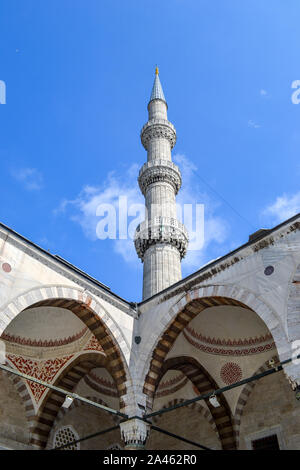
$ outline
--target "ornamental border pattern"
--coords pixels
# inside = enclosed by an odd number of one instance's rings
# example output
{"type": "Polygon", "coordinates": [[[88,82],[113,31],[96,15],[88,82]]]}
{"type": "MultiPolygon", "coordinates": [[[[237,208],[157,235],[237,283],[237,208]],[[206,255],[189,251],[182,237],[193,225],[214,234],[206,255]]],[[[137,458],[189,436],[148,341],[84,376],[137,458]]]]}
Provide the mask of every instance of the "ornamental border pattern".
{"type": "Polygon", "coordinates": [[[0,339],[23,346],[38,347],[43,347],[47,348],[52,347],[57,347],[66,345],[78,340],[88,331],[88,327],[84,327],[83,329],[73,335],[66,338],[51,340],[53,339],[45,340],[40,340],[42,339],[37,340],[23,337],[17,336],[3,332],[0,339]]]}
{"type": "Polygon", "coordinates": [[[185,330],[182,332],[185,339],[193,346],[199,350],[205,353],[216,355],[229,356],[247,356],[251,355],[258,354],[270,351],[276,348],[275,342],[269,343],[262,346],[257,346],[252,348],[238,349],[227,349],[207,346],[199,343],[188,336],[187,332],[185,330]]]}
{"type": "Polygon", "coordinates": [[[191,381],[190,380],[188,377],[184,376],[183,376],[182,380],[179,381],[179,383],[171,388],[167,388],[163,390],[159,391],[156,392],[154,398],[155,399],[159,399],[159,398],[173,394],[182,389],[187,384],[191,381]]]}
{"type": "Polygon", "coordinates": [[[193,328],[188,325],[185,329],[187,331],[194,337],[198,340],[204,343],[207,343],[211,345],[220,346],[248,346],[257,344],[265,342],[273,339],[271,333],[267,333],[258,337],[257,336],[253,338],[252,337],[243,339],[239,338],[238,340],[233,339],[233,340],[229,339],[213,338],[203,335],[199,333],[193,328]]]}
{"type": "Polygon", "coordinates": [[[185,374],[181,372],[181,373],[170,379],[165,381],[161,381],[158,386],[157,389],[159,391],[163,389],[174,385],[181,381],[185,376],[185,374]]]}
{"type": "Polygon", "coordinates": [[[118,393],[116,389],[106,388],[104,388],[100,385],[94,382],[94,379],[91,379],[90,375],[91,374],[87,375],[83,378],[84,383],[88,386],[94,391],[102,395],[109,396],[117,399],[118,397],[118,393]]]}

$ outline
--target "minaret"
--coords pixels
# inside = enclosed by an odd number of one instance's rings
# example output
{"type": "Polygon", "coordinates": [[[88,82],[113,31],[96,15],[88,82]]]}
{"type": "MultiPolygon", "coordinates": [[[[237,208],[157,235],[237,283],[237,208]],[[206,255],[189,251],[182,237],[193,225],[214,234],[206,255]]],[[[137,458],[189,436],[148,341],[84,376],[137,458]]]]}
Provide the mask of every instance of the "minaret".
{"type": "Polygon", "coordinates": [[[181,279],[181,259],[185,256],[188,243],[188,235],[186,229],[176,218],[176,204],[175,197],[181,187],[181,174],[179,168],[172,161],[171,151],[176,143],[176,132],[174,126],[167,120],[167,105],[160,81],[157,67],[156,66],[154,83],[148,107],[148,121],[141,130],[141,141],[147,153],[147,161],[140,170],[138,180],[141,191],[145,197],[146,211],[146,219],[136,228],[135,239],[135,247],[138,255],[144,264],[143,281],[143,299],[146,299],[175,283],[181,279]]]}

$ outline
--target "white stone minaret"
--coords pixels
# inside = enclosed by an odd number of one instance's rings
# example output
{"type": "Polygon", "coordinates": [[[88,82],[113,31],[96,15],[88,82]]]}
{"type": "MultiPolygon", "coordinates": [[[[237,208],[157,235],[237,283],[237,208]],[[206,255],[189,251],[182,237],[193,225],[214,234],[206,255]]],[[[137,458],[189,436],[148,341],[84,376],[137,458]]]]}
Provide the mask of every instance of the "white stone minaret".
{"type": "Polygon", "coordinates": [[[135,235],[135,247],[138,255],[144,264],[143,285],[143,299],[146,299],[166,288],[181,279],[181,260],[185,255],[188,243],[188,235],[186,229],[176,218],[176,204],[175,197],[181,187],[181,174],[179,168],[172,162],[171,151],[176,142],[176,132],[174,126],[167,120],[167,105],[158,74],[158,68],[156,68],[155,79],[148,107],[149,120],[143,127],[141,133],[141,141],[147,152],[147,161],[140,170],[138,180],[140,188],[145,198],[146,210],[146,220],[137,227],[135,235]]]}

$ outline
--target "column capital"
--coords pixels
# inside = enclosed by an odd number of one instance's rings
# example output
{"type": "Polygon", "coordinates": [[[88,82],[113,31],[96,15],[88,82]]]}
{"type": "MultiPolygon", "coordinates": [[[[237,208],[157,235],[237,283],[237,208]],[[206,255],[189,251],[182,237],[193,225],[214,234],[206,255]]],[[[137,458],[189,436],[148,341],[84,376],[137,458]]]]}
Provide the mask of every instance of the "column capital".
{"type": "Polygon", "coordinates": [[[139,449],[143,449],[150,431],[150,425],[140,419],[132,418],[120,424],[121,436],[125,443],[125,449],[130,450],[139,449]]]}

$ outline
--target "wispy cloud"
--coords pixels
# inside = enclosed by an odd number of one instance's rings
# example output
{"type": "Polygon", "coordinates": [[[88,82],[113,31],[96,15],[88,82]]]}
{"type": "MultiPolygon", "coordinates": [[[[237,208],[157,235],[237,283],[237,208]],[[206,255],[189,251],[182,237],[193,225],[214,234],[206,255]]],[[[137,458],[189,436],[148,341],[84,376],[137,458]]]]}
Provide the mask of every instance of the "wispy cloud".
{"type": "Polygon", "coordinates": [[[295,215],[300,212],[300,192],[290,195],[284,194],[276,198],[276,200],[265,208],[263,210],[261,215],[269,219],[273,223],[279,223],[295,215]]]}
{"type": "MultiPolygon", "coordinates": [[[[144,199],[138,187],[137,180],[139,165],[133,164],[122,176],[113,172],[108,174],[102,185],[97,187],[88,185],[84,186],[75,199],[71,200],[64,199],[55,211],[56,216],[64,214],[81,226],[87,238],[97,240],[97,225],[100,217],[96,215],[97,209],[101,204],[110,204],[115,208],[118,220],[119,198],[123,196],[127,198],[128,207],[138,204],[144,206],[144,199]]],[[[201,190],[197,176],[197,168],[186,156],[177,154],[174,158],[174,162],[179,166],[182,173],[183,184],[176,199],[181,207],[185,204],[204,204],[205,223],[204,228],[204,245],[201,239],[195,238],[190,240],[189,249],[187,254],[183,261],[183,270],[184,274],[191,272],[192,268],[197,269],[207,260],[207,251],[212,244],[222,244],[228,241],[229,228],[225,220],[216,214],[219,205],[201,190]]],[[[140,265],[140,261],[137,256],[132,238],[109,240],[110,245],[115,252],[121,255],[124,260],[128,263],[140,265]]],[[[135,214],[128,218],[131,237],[137,225],[134,221],[135,214]]],[[[185,224],[193,221],[184,220],[185,224]]]]}
{"type": "Polygon", "coordinates": [[[249,120],[248,123],[248,127],[257,129],[261,127],[261,125],[256,122],[252,120],[249,120]]]}
{"type": "MultiPolygon", "coordinates": [[[[67,213],[70,218],[81,226],[87,238],[93,240],[97,240],[97,225],[100,217],[96,215],[98,206],[110,205],[115,209],[118,220],[119,214],[119,197],[126,197],[128,207],[138,204],[144,205],[144,200],[139,190],[137,182],[138,168],[138,164],[132,164],[129,168],[123,175],[118,175],[113,172],[109,173],[101,186],[93,186],[85,185],[76,198],[72,200],[63,200],[58,208],[54,210],[55,214],[67,213]]],[[[134,247],[132,239],[128,238],[126,239],[108,240],[112,243],[114,251],[120,254],[126,262],[130,262],[138,263],[138,259],[134,247]]]]}
{"type": "Polygon", "coordinates": [[[18,169],[12,169],[11,171],[11,175],[15,180],[20,182],[24,187],[27,190],[32,191],[36,191],[42,189],[43,185],[43,177],[42,173],[35,168],[20,168],[18,169]]]}

